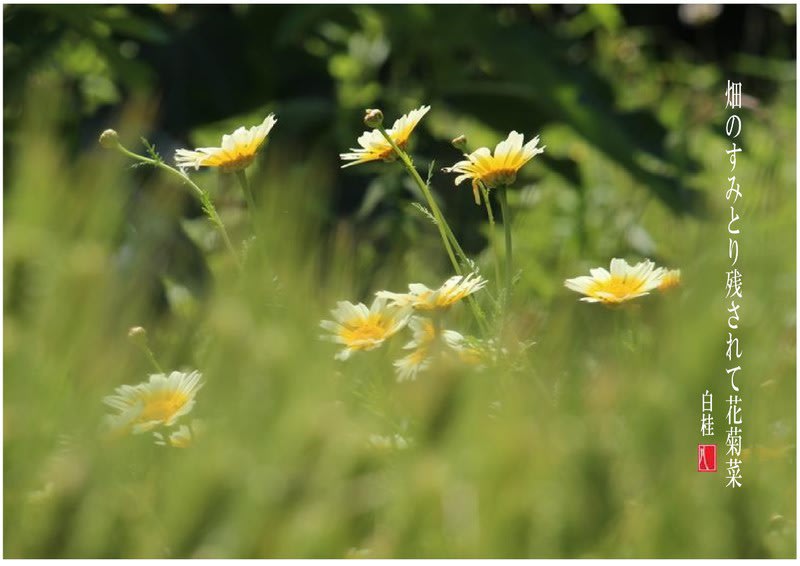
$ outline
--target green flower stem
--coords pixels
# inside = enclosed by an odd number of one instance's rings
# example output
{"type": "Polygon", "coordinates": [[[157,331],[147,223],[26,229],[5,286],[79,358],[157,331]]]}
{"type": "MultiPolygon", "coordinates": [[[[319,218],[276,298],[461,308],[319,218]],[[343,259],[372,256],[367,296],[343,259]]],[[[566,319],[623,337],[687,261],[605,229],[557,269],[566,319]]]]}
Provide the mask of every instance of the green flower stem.
{"type": "Polygon", "coordinates": [[[161,367],[152,351],[146,343],[142,343],[140,346],[142,350],[145,354],[158,373],[165,373],[162,367],[161,367]]]}
{"type": "Polygon", "coordinates": [[[445,230],[450,241],[455,250],[456,254],[464,265],[469,265],[470,262],[466,254],[461,247],[454,234],[449,226],[449,224],[445,222],[444,225],[445,230]]]}
{"type": "Polygon", "coordinates": [[[171,167],[162,161],[157,160],[133,153],[117,142],[116,148],[123,154],[133,159],[150,165],[158,168],[178,177],[182,182],[188,185],[200,203],[209,220],[217,227],[222,237],[238,268],[242,267],[238,256],[228,234],[223,222],[219,216],[207,192],[202,189],[197,185],[185,174],[171,167]]]}
{"type": "Polygon", "coordinates": [[[623,318],[625,316],[624,307],[619,305],[615,306],[611,306],[610,310],[612,310],[611,314],[614,319],[613,325],[614,329],[613,333],[614,341],[613,350],[615,353],[617,360],[624,360],[629,349],[628,344],[626,322],[623,318]]]}
{"type": "Polygon", "coordinates": [[[505,267],[506,289],[506,295],[505,300],[508,301],[511,295],[512,275],[512,251],[511,228],[511,218],[507,200],[507,186],[498,190],[498,194],[502,213],[505,237],[505,267]]]}
{"type": "MultiPolygon", "coordinates": [[[[488,324],[485,315],[477,301],[474,297],[470,295],[467,300],[482,330],[485,334],[488,333],[488,324]]],[[[451,243],[455,249],[456,253],[460,258],[464,265],[469,265],[470,261],[458,242],[454,234],[445,220],[444,226],[451,243]]],[[[440,212],[441,219],[444,220],[443,214],[442,216],[440,212]]]]}
{"type": "Polygon", "coordinates": [[[493,212],[491,207],[489,190],[480,182],[480,187],[484,200],[490,226],[489,233],[490,240],[494,255],[494,260],[495,274],[497,285],[500,286],[501,277],[500,258],[496,235],[496,227],[493,212]]]}
{"type": "Polygon", "coordinates": [[[255,232],[256,220],[256,207],[246,174],[244,170],[236,171],[236,176],[242,188],[250,214],[251,224],[255,232]]]}
{"type": "MultiPolygon", "coordinates": [[[[425,196],[435,220],[447,253],[456,274],[463,276],[463,272],[454,254],[452,242],[454,241],[455,245],[466,264],[466,257],[449,226],[446,222],[427,184],[420,176],[407,153],[399,148],[382,125],[377,128],[392,148],[425,196]]],[[[475,298],[470,295],[467,299],[476,320],[484,333],[487,331],[485,317],[475,298]]]]}
{"type": "Polygon", "coordinates": [[[446,250],[455,271],[459,275],[464,275],[455,257],[449,236],[448,235],[449,227],[445,229],[445,223],[440,210],[433,197],[427,184],[423,181],[408,155],[398,147],[392,138],[388,134],[382,125],[377,128],[390,145],[423,193],[434,217],[446,250]]]}
{"type": "MultiPolygon", "coordinates": [[[[251,228],[252,232],[255,237],[255,241],[254,245],[256,249],[256,253],[263,253],[265,249],[264,246],[265,239],[263,235],[258,223],[256,204],[253,195],[245,170],[238,170],[235,174],[242,188],[248,208],[251,228]]],[[[248,256],[251,254],[248,252],[248,256]]]]}

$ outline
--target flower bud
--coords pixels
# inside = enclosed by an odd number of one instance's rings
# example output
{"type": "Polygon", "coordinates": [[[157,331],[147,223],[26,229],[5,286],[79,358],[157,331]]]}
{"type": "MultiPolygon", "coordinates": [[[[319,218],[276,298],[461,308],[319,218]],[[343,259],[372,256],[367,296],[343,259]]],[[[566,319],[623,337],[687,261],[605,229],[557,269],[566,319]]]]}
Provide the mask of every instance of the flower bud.
{"type": "Polygon", "coordinates": [[[457,149],[465,153],[466,153],[467,139],[465,135],[461,135],[451,140],[451,144],[457,149]]]}
{"type": "Polygon", "coordinates": [[[383,123],[383,112],[379,109],[367,109],[365,112],[364,122],[368,127],[372,128],[376,128],[380,127],[383,123]]]}
{"type": "Polygon", "coordinates": [[[135,342],[140,343],[145,343],[147,340],[147,332],[142,326],[136,326],[129,329],[128,334],[128,338],[135,342]]]}
{"type": "Polygon", "coordinates": [[[101,146],[107,149],[113,149],[117,147],[119,143],[118,133],[112,129],[107,129],[99,136],[99,142],[101,146]]]}

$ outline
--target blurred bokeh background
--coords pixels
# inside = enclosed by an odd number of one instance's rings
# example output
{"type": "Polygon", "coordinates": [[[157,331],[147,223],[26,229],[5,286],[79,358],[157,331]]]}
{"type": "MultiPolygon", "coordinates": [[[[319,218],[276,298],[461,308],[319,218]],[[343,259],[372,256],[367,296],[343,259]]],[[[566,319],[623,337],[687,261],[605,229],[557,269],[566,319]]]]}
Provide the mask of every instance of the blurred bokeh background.
{"type": "MultiPolygon", "coordinates": [[[[5,5],[4,15],[4,554],[9,557],[758,557],[795,556],[796,6],[371,6],[5,5]],[[403,290],[409,281],[436,285],[451,274],[434,226],[411,205],[422,197],[398,164],[377,163],[340,170],[339,154],[356,144],[365,108],[381,107],[389,122],[423,103],[433,107],[413,135],[412,154],[422,172],[434,162],[432,186],[455,233],[487,278],[493,269],[484,211],[440,169],[460,159],[448,140],[465,133],[471,148],[496,145],[511,129],[541,137],[547,151],[523,168],[510,197],[518,278],[511,315],[499,326],[507,357],[486,370],[438,366],[412,384],[395,384],[391,362],[405,340],[342,365],[333,361],[334,347],[318,340],[318,322],[338,300],[367,301],[376,289],[403,290]],[[98,148],[98,133],[113,126],[129,148],[142,152],[143,136],[170,162],[176,148],[214,145],[233,128],[258,124],[271,111],[279,118],[268,145],[248,172],[256,195],[266,261],[250,264],[240,278],[192,197],[173,180],[98,148]],[[717,443],[724,444],[727,236],[726,81],[743,83],[742,135],[737,177],[742,184],[740,262],[746,288],[742,311],[745,488],[725,489],[723,475],[695,472],[702,391],[716,395],[717,443]],[[109,442],[99,434],[103,397],[120,384],[146,380],[149,363],[126,337],[130,325],[146,326],[155,354],[170,368],[199,368],[207,378],[192,415],[204,420],[205,435],[188,450],[165,450],[145,435],[109,442]],[[683,270],[683,287],[618,311],[579,303],[563,282],[613,258],[648,259],[683,270]],[[409,439],[405,450],[370,441],[374,435],[409,439]]],[[[235,180],[210,170],[191,175],[212,194],[237,243],[248,236],[246,209],[235,180]]],[[[475,333],[465,307],[447,322],[464,333],[475,333]]]]}

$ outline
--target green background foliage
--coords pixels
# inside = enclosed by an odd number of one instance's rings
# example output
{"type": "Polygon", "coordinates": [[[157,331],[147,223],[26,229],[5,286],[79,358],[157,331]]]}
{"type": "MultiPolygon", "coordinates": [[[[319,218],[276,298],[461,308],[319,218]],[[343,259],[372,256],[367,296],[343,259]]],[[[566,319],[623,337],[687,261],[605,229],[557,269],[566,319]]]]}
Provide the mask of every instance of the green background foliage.
{"type": "MultiPolygon", "coordinates": [[[[4,6],[4,555],[11,557],[791,557],[796,551],[795,7],[725,6],[718,14],[684,13],[674,6],[4,6]],[[422,103],[433,106],[413,135],[411,153],[423,176],[433,162],[432,188],[450,224],[484,276],[492,280],[493,258],[483,209],[441,169],[460,159],[448,140],[466,133],[471,148],[496,145],[511,129],[540,137],[548,149],[523,168],[510,194],[517,278],[509,315],[492,325],[507,355],[481,370],[442,362],[411,383],[396,383],[392,366],[407,336],[343,363],[334,361],[335,346],[320,340],[318,323],[339,300],[368,301],[377,289],[403,290],[410,281],[435,286],[452,274],[435,227],[411,204],[423,199],[398,164],[374,163],[341,170],[338,154],[355,145],[365,107],[381,107],[389,122],[422,103]],[[238,274],[218,237],[186,190],[161,172],[131,164],[96,144],[98,132],[114,126],[127,146],[141,152],[140,135],[150,140],[169,163],[176,148],[217,145],[221,134],[258,123],[271,111],[279,118],[268,145],[249,169],[262,234],[249,247],[245,272],[238,274]],[[717,442],[724,458],[726,380],[727,160],[725,84],[742,81],[745,96],[736,175],[742,186],[739,270],[745,275],[742,307],[743,489],[725,489],[724,473],[696,473],[702,391],[714,392],[717,442]],[[201,369],[206,381],[191,417],[202,419],[204,431],[190,449],[165,449],[146,434],[110,440],[101,433],[102,398],[120,385],[142,382],[153,369],[126,336],[133,325],[143,325],[163,367],[201,369]],[[682,268],[683,286],[618,309],[582,304],[562,283],[613,257],[682,268]],[[377,448],[371,435],[409,438],[407,450],[377,448]]],[[[247,213],[236,180],[209,170],[190,175],[210,192],[236,243],[248,239],[247,213]]],[[[476,335],[466,304],[447,313],[447,327],[476,335]]],[[[490,314],[499,281],[476,296],[490,314]]]]}

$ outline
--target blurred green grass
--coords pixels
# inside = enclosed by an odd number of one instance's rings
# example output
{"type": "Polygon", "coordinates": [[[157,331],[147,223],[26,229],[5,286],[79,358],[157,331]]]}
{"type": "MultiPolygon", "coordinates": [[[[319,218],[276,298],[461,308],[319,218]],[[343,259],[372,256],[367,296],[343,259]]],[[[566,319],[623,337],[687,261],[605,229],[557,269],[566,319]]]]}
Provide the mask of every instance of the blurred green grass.
{"type": "MultiPolygon", "coordinates": [[[[742,315],[744,434],[743,490],[724,489],[723,475],[695,472],[702,391],[715,393],[716,442],[724,445],[725,351],[726,210],[722,192],[728,172],[719,96],[691,97],[692,88],[670,85],[663,100],[650,103],[695,167],[680,171],[679,181],[705,193],[706,215],[680,214],[584,133],[556,120],[540,131],[550,159],[574,162],[580,184],[534,162],[513,193],[515,258],[521,274],[500,340],[509,355],[483,371],[442,363],[410,383],[395,383],[392,364],[405,338],[343,364],[333,360],[334,346],[319,340],[318,323],[339,300],[366,301],[379,289],[400,290],[415,280],[434,286],[448,275],[436,232],[392,187],[403,183],[392,165],[341,174],[321,146],[307,154],[274,139],[250,172],[260,206],[265,261],[249,262],[240,278],[214,234],[167,177],[139,169],[97,146],[74,153],[60,126],[72,115],[60,83],[47,74],[28,90],[7,167],[4,207],[4,534],[6,557],[730,557],[793,557],[796,549],[795,130],[794,81],[781,86],[773,98],[743,116],[747,149],[736,168],[744,189],[740,271],[746,276],[742,315]],[[147,327],[153,349],[165,368],[199,368],[206,378],[191,416],[203,419],[205,431],[188,450],[164,449],[147,434],[108,441],[101,433],[102,399],[121,384],[142,382],[152,368],[126,335],[133,324],[147,327]],[[561,283],[615,256],[652,259],[683,271],[684,286],[669,294],[650,296],[623,310],[582,304],[561,283]],[[363,174],[376,179],[368,190],[395,196],[376,205],[380,213],[332,217],[336,184],[363,174]],[[405,450],[377,448],[369,438],[399,434],[411,441],[405,450]]],[[[458,157],[444,143],[453,133],[466,132],[474,143],[494,144],[503,128],[443,103],[420,130],[420,153],[444,165],[458,157]]],[[[236,242],[248,235],[237,186],[206,171],[195,178],[213,191],[236,242]]],[[[469,189],[453,189],[451,177],[436,173],[432,183],[454,225],[471,212],[469,189]]],[[[133,140],[149,126],[151,112],[131,105],[117,127],[123,137],[133,140]]],[[[473,331],[464,305],[449,314],[448,327],[473,331]]],[[[211,140],[234,122],[203,124],[196,137],[211,140]]],[[[492,273],[490,249],[476,254],[484,276],[492,273]]],[[[465,221],[476,241],[482,243],[486,223],[465,221]]],[[[721,75],[714,70],[706,86],[716,96],[721,75]]],[[[635,107],[654,92],[629,93],[635,107]]],[[[392,117],[408,108],[384,108],[392,117]]]]}

